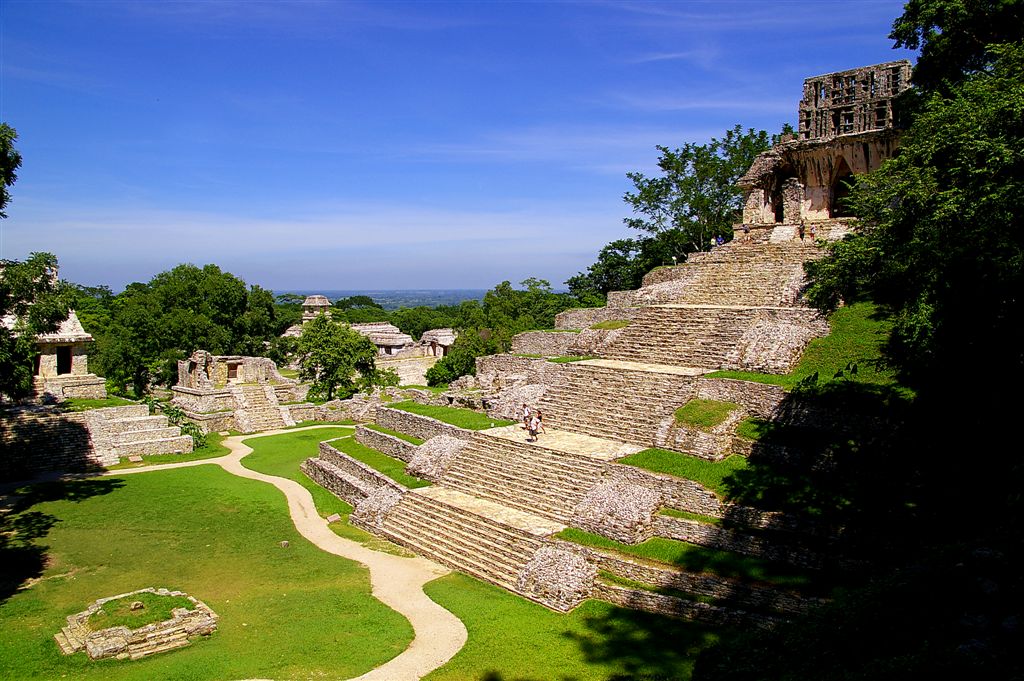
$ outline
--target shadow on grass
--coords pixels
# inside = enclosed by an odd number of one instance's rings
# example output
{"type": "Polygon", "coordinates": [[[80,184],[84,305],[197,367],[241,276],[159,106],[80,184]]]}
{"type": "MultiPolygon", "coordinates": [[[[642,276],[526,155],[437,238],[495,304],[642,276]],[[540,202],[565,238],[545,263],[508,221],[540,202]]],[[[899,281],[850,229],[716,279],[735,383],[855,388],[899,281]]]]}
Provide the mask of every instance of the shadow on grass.
{"type": "MultiPolygon", "coordinates": [[[[899,528],[913,520],[913,511],[919,502],[921,459],[908,453],[915,450],[906,433],[912,404],[902,392],[881,386],[838,380],[822,384],[807,384],[787,395],[774,420],[757,424],[758,437],[748,458],[748,466],[729,475],[723,482],[728,498],[742,506],[792,514],[804,530],[832,539],[830,551],[853,557],[891,547],[899,528]]],[[[725,526],[742,526],[750,520],[738,508],[725,514],[725,526]]]]}
{"type": "Polygon", "coordinates": [[[32,509],[40,503],[61,500],[76,502],[96,496],[107,494],[123,486],[124,481],[116,479],[90,479],[39,483],[20,488],[3,499],[8,503],[0,513],[0,603],[6,602],[26,581],[41,577],[46,566],[48,547],[39,543],[59,521],[52,515],[32,509]]]}

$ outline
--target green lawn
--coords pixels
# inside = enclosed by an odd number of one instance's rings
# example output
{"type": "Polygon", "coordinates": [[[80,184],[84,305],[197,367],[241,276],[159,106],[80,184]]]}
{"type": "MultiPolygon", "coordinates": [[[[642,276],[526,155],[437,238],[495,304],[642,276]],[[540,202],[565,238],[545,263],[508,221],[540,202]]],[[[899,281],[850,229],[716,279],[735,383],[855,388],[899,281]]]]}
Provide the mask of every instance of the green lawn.
{"type": "Polygon", "coordinates": [[[547,361],[554,363],[570,363],[595,359],[597,359],[597,356],[583,355],[573,355],[569,356],[561,356],[549,358],[547,361]]]}
{"type": "Polygon", "coordinates": [[[366,428],[385,434],[393,436],[418,446],[424,442],[422,439],[383,427],[376,424],[364,424],[366,428]]]}
{"type": "Polygon", "coordinates": [[[266,437],[250,438],[244,441],[254,451],[242,460],[243,465],[251,470],[296,481],[310,491],[319,515],[325,518],[333,514],[339,514],[342,519],[330,524],[330,528],[338,535],[378,550],[401,554],[407,553],[393,544],[349,524],[348,519],[353,507],[313,481],[300,470],[301,463],[307,459],[319,455],[319,442],[326,440],[333,440],[332,444],[337,447],[339,443],[350,439],[351,428],[319,428],[313,430],[301,431],[266,437]],[[343,436],[344,440],[335,439],[343,436]]]}
{"type": "Polygon", "coordinates": [[[337,449],[362,462],[403,485],[410,488],[416,488],[431,485],[428,481],[406,474],[407,463],[384,454],[360,443],[349,437],[332,441],[331,445],[337,449]]]}
{"type": "Polygon", "coordinates": [[[632,320],[607,320],[605,321],[599,322],[592,325],[589,328],[593,330],[615,330],[627,327],[632,324],[632,320]]]}
{"type": "Polygon", "coordinates": [[[650,448],[618,460],[618,462],[652,471],[692,480],[701,484],[720,496],[724,496],[726,492],[724,481],[730,474],[748,467],[747,459],[739,455],[733,455],[719,461],[712,461],[681,453],[655,448],[650,448]]]}
{"type": "Polygon", "coordinates": [[[60,403],[60,407],[63,411],[70,412],[79,412],[98,408],[122,406],[136,405],[141,403],[115,396],[110,396],[104,399],[76,398],[69,398],[60,403]]]}
{"type": "Polygon", "coordinates": [[[500,426],[511,425],[518,422],[491,418],[485,414],[468,409],[443,406],[426,405],[411,401],[403,401],[388,405],[389,407],[433,418],[446,423],[469,430],[481,430],[500,426]]]}
{"type": "Polygon", "coordinates": [[[730,402],[702,399],[693,399],[675,411],[675,419],[677,423],[694,427],[703,430],[709,430],[725,421],[732,412],[739,408],[737,404],[730,402]]]}
{"type": "Polygon", "coordinates": [[[455,573],[429,583],[425,590],[431,598],[463,620],[469,633],[468,643],[451,661],[426,677],[426,681],[567,681],[633,679],[685,681],[690,678],[694,661],[701,650],[716,642],[722,633],[706,625],[621,608],[599,601],[586,601],[570,613],[560,614],[486,583],[455,573]]]}
{"type": "Polygon", "coordinates": [[[812,340],[805,350],[798,364],[790,374],[780,375],[735,371],[721,371],[710,373],[708,377],[731,378],[783,386],[788,390],[794,387],[802,380],[816,373],[823,382],[831,380],[842,369],[845,377],[850,378],[846,369],[849,362],[856,362],[858,372],[851,379],[859,383],[890,387],[897,385],[893,373],[875,366],[875,362],[881,357],[881,351],[891,328],[891,323],[878,317],[878,310],[872,303],[861,302],[838,309],[829,318],[831,331],[828,336],[812,340]]]}
{"type": "Polygon", "coordinates": [[[178,454],[168,454],[148,455],[143,457],[143,462],[137,463],[130,462],[126,460],[121,463],[108,467],[108,470],[119,470],[144,467],[152,465],[213,458],[228,454],[229,450],[222,443],[224,437],[216,433],[209,433],[206,437],[206,444],[201,447],[194,449],[192,453],[178,454]]]}
{"type": "Polygon", "coordinates": [[[402,652],[413,637],[408,621],[370,596],[367,571],[354,563],[323,552],[302,538],[291,523],[283,495],[269,485],[233,476],[213,465],[127,476],[38,485],[13,518],[5,518],[6,525],[34,535],[47,560],[40,579],[17,591],[10,591],[10,572],[31,549],[5,546],[0,556],[5,588],[0,597],[0,678],[14,681],[59,679],[222,681],[228,679],[270,678],[274,679],[347,678],[364,673],[402,652]],[[151,586],[182,590],[204,601],[221,616],[217,633],[186,648],[137,661],[90,661],[84,653],[63,657],[52,638],[69,615],[85,609],[93,600],[151,586]]]}
{"type": "Polygon", "coordinates": [[[759,558],[700,546],[681,541],[656,537],[635,545],[626,544],[574,528],[566,528],[555,536],[579,544],[664,563],[670,565],[684,568],[692,572],[703,572],[750,581],[768,582],[784,586],[799,586],[809,584],[810,579],[809,573],[787,565],[769,562],[759,558]]]}

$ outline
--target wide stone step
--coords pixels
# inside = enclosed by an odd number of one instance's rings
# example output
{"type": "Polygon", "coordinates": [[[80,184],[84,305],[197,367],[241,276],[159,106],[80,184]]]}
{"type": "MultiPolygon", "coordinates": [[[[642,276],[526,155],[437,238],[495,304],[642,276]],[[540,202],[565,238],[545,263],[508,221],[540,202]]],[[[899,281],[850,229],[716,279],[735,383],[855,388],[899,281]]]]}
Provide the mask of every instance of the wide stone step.
{"type": "Polygon", "coordinates": [[[187,453],[193,451],[193,439],[185,434],[180,436],[118,444],[114,447],[119,457],[129,456],[134,454],[145,455],[180,453],[187,453]]]}
{"type": "Polygon", "coordinates": [[[480,556],[485,556],[491,564],[517,574],[539,546],[539,542],[529,543],[519,539],[511,539],[506,535],[499,532],[488,533],[481,531],[481,525],[473,523],[464,523],[459,516],[443,516],[428,508],[404,506],[391,511],[387,523],[398,524],[407,529],[417,529],[424,539],[432,539],[431,546],[441,543],[457,551],[469,551],[480,556]]]}
{"type": "Polygon", "coordinates": [[[181,435],[180,428],[168,426],[168,427],[157,428],[145,430],[135,430],[118,433],[113,435],[113,443],[118,446],[136,442],[140,442],[160,440],[176,437],[181,435]]]}
{"type": "Polygon", "coordinates": [[[147,416],[138,416],[107,420],[106,425],[107,431],[113,434],[125,433],[142,430],[151,430],[157,428],[166,427],[168,423],[166,416],[159,415],[147,416]]]}
{"type": "Polygon", "coordinates": [[[458,474],[454,474],[445,478],[443,483],[446,487],[524,511],[534,513],[567,524],[571,516],[572,507],[566,508],[563,501],[555,505],[547,495],[534,493],[522,490],[510,491],[484,479],[473,476],[458,474]]]}

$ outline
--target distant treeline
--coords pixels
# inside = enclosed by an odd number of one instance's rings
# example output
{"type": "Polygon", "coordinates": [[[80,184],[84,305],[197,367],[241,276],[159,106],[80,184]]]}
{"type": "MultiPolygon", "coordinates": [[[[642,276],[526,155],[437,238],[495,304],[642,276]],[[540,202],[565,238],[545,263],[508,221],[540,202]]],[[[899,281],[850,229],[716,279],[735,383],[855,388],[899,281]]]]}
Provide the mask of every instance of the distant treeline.
{"type": "MultiPolygon", "coordinates": [[[[295,348],[294,339],[281,338],[282,332],[301,321],[303,295],[290,293],[277,295],[256,285],[251,285],[214,265],[197,266],[185,263],[153,277],[148,283],[133,283],[116,296],[107,286],[91,287],[74,285],[74,307],[86,329],[97,341],[90,354],[91,370],[106,377],[113,392],[143,394],[153,385],[174,385],[178,362],[199,348],[217,354],[268,356],[280,363],[288,361],[295,348]]],[[[430,328],[454,328],[460,335],[455,348],[434,373],[434,383],[447,382],[473,370],[473,359],[479,355],[509,350],[513,335],[531,329],[553,328],[556,313],[586,304],[569,293],[555,293],[547,281],[529,278],[517,288],[506,280],[483,294],[482,300],[472,299],[453,305],[402,307],[391,310],[367,295],[356,295],[333,301],[331,316],[340,321],[356,323],[388,321],[417,340],[430,328]]]]}

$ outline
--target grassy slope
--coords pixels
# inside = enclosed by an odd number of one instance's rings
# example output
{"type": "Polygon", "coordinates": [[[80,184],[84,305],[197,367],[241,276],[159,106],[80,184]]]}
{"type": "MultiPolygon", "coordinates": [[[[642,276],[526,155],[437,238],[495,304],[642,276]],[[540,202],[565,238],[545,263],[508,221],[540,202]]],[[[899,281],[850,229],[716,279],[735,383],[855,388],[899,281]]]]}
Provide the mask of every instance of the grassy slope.
{"type": "Polygon", "coordinates": [[[410,488],[424,487],[430,485],[428,481],[406,474],[407,463],[384,454],[378,451],[361,444],[349,436],[335,441],[331,443],[335,448],[364,463],[394,480],[410,488]]]}
{"type": "Polygon", "coordinates": [[[353,507],[313,481],[298,468],[305,459],[318,456],[318,445],[321,441],[334,439],[332,444],[340,449],[338,443],[345,442],[352,431],[347,428],[320,428],[267,437],[246,439],[246,443],[254,451],[243,459],[243,465],[252,470],[293,480],[297,482],[310,491],[319,515],[324,518],[335,513],[341,515],[341,520],[330,524],[330,528],[338,535],[361,543],[368,547],[393,553],[405,553],[401,548],[349,524],[348,519],[353,507]]]}
{"type": "Polygon", "coordinates": [[[493,586],[456,573],[428,583],[425,590],[432,599],[453,612],[464,621],[469,632],[468,643],[450,662],[426,677],[427,681],[464,681],[468,679],[562,681],[593,679],[668,679],[683,681],[690,678],[693,663],[699,651],[717,640],[719,635],[709,626],[620,608],[598,601],[587,601],[568,614],[559,614],[493,586]]]}
{"type": "Polygon", "coordinates": [[[812,340],[804,352],[799,363],[790,374],[780,375],[733,371],[720,371],[708,374],[708,377],[731,378],[778,385],[791,389],[801,380],[817,372],[821,381],[831,380],[837,372],[844,369],[850,361],[856,362],[858,371],[855,380],[861,383],[890,386],[896,383],[891,373],[874,365],[881,355],[881,349],[887,337],[891,324],[877,317],[877,308],[869,303],[859,303],[838,309],[829,318],[831,331],[828,336],[812,340]]]}
{"type": "Polygon", "coordinates": [[[769,562],[759,558],[713,549],[675,540],[656,537],[635,545],[624,544],[601,536],[573,528],[568,528],[558,533],[558,537],[575,543],[656,561],[698,572],[705,572],[744,580],[769,582],[785,586],[798,586],[809,583],[809,574],[794,567],[769,562]]]}
{"type": "Polygon", "coordinates": [[[404,401],[388,405],[389,407],[402,410],[421,415],[431,417],[446,423],[470,430],[481,430],[499,426],[510,425],[517,422],[488,417],[488,415],[468,409],[441,406],[425,405],[411,401],[404,401]]]}
{"type": "Polygon", "coordinates": [[[712,461],[689,455],[662,449],[651,448],[620,459],[618,463],[626,464],[653,471],[660,472],[696,481],[720,495],[725,495],[724,479],[733,473],[747,467],[748,463],[744,456],[733,455],[719,461],[712,461]]]}
{"type": "Polygon", "coordinates": [[[214,466],[201,467],[108,479],[81,481],[47,487],[71,499],[36,503],[30,510],[52,517],[54,524],[43,540],[51,561],[41,581],[0,604],[0,679],[188,680],[193,681],[254,678],[347,678],[364,672],[401,652],[413,637],[407,621],[371,597],[366,571],[355,563],[321,552],[300,536],[291,524],[282,494],[268,485],[235,477],[214,466]],[[149,586],[181,589],[209,604],[221,617],[217,633],[184,649],[138,661],[90,662],[84,654],[64,657],[52,639],[68,615],[83,609],[95,599],[149,586]],[[278,545],[283,539],[291,543],[286,550],[278,545]]]}
{"type": "Polygon", "coordinates": [[[695,427],[704,430],[708,430],[724,422],[732,412],[739,408],[737,404],[730,402],[702,399],[693,399],[675,411],[675,418],[678,423],[695,427]]]}

